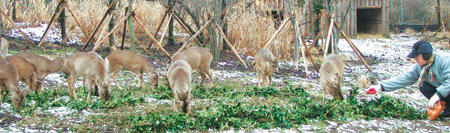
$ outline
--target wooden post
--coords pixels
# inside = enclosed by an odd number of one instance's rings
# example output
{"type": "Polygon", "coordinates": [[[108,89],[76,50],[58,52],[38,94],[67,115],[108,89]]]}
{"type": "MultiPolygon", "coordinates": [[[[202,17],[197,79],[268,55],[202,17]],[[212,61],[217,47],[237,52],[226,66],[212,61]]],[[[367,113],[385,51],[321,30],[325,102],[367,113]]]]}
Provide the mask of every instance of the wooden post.
{"type": "Polygon", "coordinates": [[[251,56],[255,56],[254,52],[251,50],[252,49],[248,47],[245,42],[240,36],[237,32],[236,35],[237,33],[237,38],[241,41],[243,45],[250,54],[251,56]]]}
{"type": "Polygon", "coordinates": [[[290,21],[291,17],[289,17],[285,19],[282,24],[271,38],[265,45],[264,48],[268,48],[270,44],[273,40],[280,32],[284,27],[288,21],[289,19],[290,21]]]}
{"type": "MultiPolygon", "coordinates": [[[[180,19],[177,15],[173,15],[173,14],[172,12],[171,16],[175,16],[175,20],[177,20],[177,21],[188,34],[192,37],[193,36],[191,32],[190,32],[185,24],[184,26],[184,22],[183,24],[180,19]]],[[[200,45],[202,45],[202,43],[201,43],[195,38],[194,37],[194,41],[200,45]]]]}
{"type": "MultiPolygon", "coordinates": [[[[159,43],[162,44],[162,42],[168,29],[169,25],[169,23],[167,23],[164,29],[160,39],[159,43]]],[[[170,14],[172,15],[170,15],[168,20],[171,20],[172,16],[173,18],[173,13],[170,14]]]]}
{"type": "Polygon", "coordinates": [[[423,34],[429,25],[436,14],[438,10],[435,10],[435,11],[431,17],[430,18],[423,30],[422,29],[421,34],[423,34]]]}
{"type": "MultiPolygon", "coordinates": [[[[159,31],[167,15],[169,11],[170,10],[172,9],[167,7],[166,6],[166,10],[164,14],[163,18],[159,24],[158,27],[153,36],[156,37],[157,37],[159,31]]],[[[153,44],[153,41],[151,41],[148,47],[149,50],[153,44]]]]}
{"type": "Polygon", "coordinates": [[[206,24],[197,31],[198,32],[194,34],[193,37],[192,37],[183,44],[175,54],[184,50],[184,48],[188,46],[189,42],[193,40],[193,38],[197,37],[210,23],[211,25],[211,23],[213,19],[210,19],[206,24]]]}
{"type": "Polygon", "coordinates": [[[84,35],[87,36],[88,36],[88,35],[84,27],[85,26],[82,26],[76,17],[67,5],[66,8],[71,15],[74,19],[76,23],[81,29],[84,35]]]}
{"type": "Polygon", "coordinates": [[[334,13],[331,18],[330,24],[328,28],[328,33],[327,38],[325,43],[325,47],[324,56],[323,55],[324,59],[325,59],[328,53],[329,44],[331,40],[330,41],[332,33],[333,31],[332,32],[334,19],[334,13]]]}
{"type": "Polygon", "coordinates": [[[436,35],[436,33],[440,31],[446,24],[446,23],[449,19],[450,15],[448,16],[447,17],[440,27],[439,26],[438,30],[435,31],[434,35],[436,35]]]}
{"type": "Polygon", "coordinates": [[[338,24],[336,23],[338,22],[334,22],[335,26],[336,24],[337,29],[339,29],[341,33],[344,37],[351,47],[353,49],[360,59],[364,64],[367,69],[371,72],[372,72],[372,70],[365,60],[360,52],[357,51],[359,51],[356,47],[347,36],[343,31],[344,30],[340,29],[340,25],[338,24]]]}
{"type": "Polygon", "coordinates": [[[24,31],[21,31],[19,27],[8,17],[4,11],[0,9],[1,14],[10,22],[13,27],[19,31],[19,33],[21,33],[23,37],[29,41],[31,45],[36,45],[32,42],[34,41],[32,41],[27,37],[25,33],[22,32],[24,31]]]}
{"type": "Polygon", "coordinates": [[[168,52],[163,48],[161,44],[159,44],[159,43],[151,34],[139,20],[136,16],[132,16],[133,18],[137,23],[139,25],[144,29],[146,34],[149,36],[152,41],[154,41],[154,43],[156,43],[162,52],[166,55],[172,60],[172,58],[168,52]]]}
{"type": "MultiPolygon", "coordinates": [[[[45,32],[38,45],[40,47],[46,38],[49,32],[48,31],[47,29],[47,32],[45,32]]],[[[60,11],[56,14],[55,18],[58,18],[62,12],[63,10],[58,10],[60,11]]],[[[53,25],[56,21],[52,21],[48,27],[48,29],[52,27],[53,25]]],[[[61,7],[61,9],[62,9],[66,6],[65,5],[64,3],[61,7]]]]}
{"type": "Polygon", "coordinates": [[[12,17],[13,21],[16,21],[16,0],[13,0],[12,7],[12,17]]]}
{"type": "Polygon", "coordinates": [[[220,27],[217,23],[215,23],[216,29],[220,31],[219,32],[223,38],[227,43],[228,45],[236,56],[245,67],[248,68],[248,67],[239,55],[237,51],[236,51],[234,47],[229,41],[224,33],[220,27]]]}
{"type": "Polygon", "coordinates": [[[94,31],[91,35],[88,40],[83,47],[83,49],[86,49],[87,45],[89,44],[93,37],[96,33],[103,22],[107,16],[110,12],[112,7],[116,5],[118,3],[115,1],[111,4],[110,4],[108,8],[103,17],[99,23],[96,27],[94,31]]]}
{"type": "MultiPolygon", "coordinates": [[[[136,39],[136,41],[144,50],[148,55],[152,55],[150,53],[139,40],[140,39],[136,39]]],[[[135,31],[135,30],[134,29],[134,31],[135,31]]]]}
{"type": "MultiPolygon", "coordinates": [[[[95,46],[92,51],[96,51],[101,45],[108,37],[110,35],[120,26],[120,23],[113,27],[110,32],[105,36],[100,40],[102,41],[97,41],[99,42],[95,44],[95,46]]],[[[129,14],[120,21],[118,22],[122,22],[127,20],[127,17],[128,19],[131,14],[132,16],[132,13],[129,14]]]]}

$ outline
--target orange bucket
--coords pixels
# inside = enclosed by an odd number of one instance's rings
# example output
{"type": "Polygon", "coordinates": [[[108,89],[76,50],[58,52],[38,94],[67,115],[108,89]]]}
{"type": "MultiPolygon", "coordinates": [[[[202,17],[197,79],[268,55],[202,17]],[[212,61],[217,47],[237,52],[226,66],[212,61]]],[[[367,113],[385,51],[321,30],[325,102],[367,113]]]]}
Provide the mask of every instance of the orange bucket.
{"type": "Polygon", "coordinates": [[[433,109],[428,108],[427,114],[429,118],[429,120],[435,120],[441,113],[445,108],[445,104],[447,104],[443,101],[439,101],[437,102],[436,102],[433,109]]]}

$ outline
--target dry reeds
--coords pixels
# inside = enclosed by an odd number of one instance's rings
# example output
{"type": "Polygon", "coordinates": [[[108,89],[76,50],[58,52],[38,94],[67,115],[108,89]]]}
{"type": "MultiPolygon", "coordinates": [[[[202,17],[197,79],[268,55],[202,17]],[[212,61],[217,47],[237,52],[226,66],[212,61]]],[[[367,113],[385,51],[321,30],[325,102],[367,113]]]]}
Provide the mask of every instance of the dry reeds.
{"type": "MultiPolygon", "coordinates": [[[[243,44],[244,43],[255,52],[265,44],[272,36],[277,29],[273,16],[264,11],[259,10],[253,7],[247,7],[245,1],[239,1],[234,4],[227,13],[228,31],[228,37],[232,44],[234,44],[237,50],[241,54],[246,54],[247,51],[243,44]],[[241,38],[239,40],[237,36],[241,38]]],[[[76,23],[71,15],[66,11],[67,18],[66,23],[69,38],[78,37],[85,41],[95,29],[108,7],[108,1],[92,0],[70,0],[67,5],[89,35],[84,35],[81,29],[76,23]]],[[[48,3],[42,0],[28,0],[17,5],[17,23],[23,23],[29,26],[37,26],[43,23],[48,23],[58,4],[58,0],[54,0],[48,3]]],[[[133,9],[137,9],[134,13],[150,32],[154,32],[161,21],[166,9],[161,3],[151,1],[140,0],[133,2],[133,9]]],[[[280,55],[283,59],[289,59],[293,57],[294,49],[292,24],[289,22],[281,32],[274,40],[269,48],[273,52],[280,55]]],[[[118,4],[114,13],[115,25],[119,24],[119,29],[123,29],[123,22],[117,22],[125,17],[125,8],[129,4],[123,1],[118,4]]],[[[137,38],[142,42],[146,44],[150,41],[143,28],[135,24],[135,30],[137,38]]],[[[11,13],[11,2],[1,3],[0,8],[8,13],[11,13]]],[[[186,13],[181,13],[184,20],[192,27],[197,30],[191,18],[186,15],[186,13]]],[[[174,23],[176,33],[186,33],[176,21],[174,23]]],[[[121,37],[122,30],[118,30],[114,35],[118,38],[121,37]]],[[[10,23],[3,23],[6,29],[11,29],[10,23]]],[[[164,26],[168,21],[166,19],[161,28],[160,32],[165,28],[164,26]]],[[[176,37],[177,41],[184,41],[185,37],[180,38],[176,37]]],[[[117,46],[122,39],[115,39],[117,46]]],[[[98,37],[100,33],[101,28],[94,37],[98,37]]],[[[204,13],[197,17],[205,18],[204,13]]],[[[91,42],[95,42],[98,38],[94,38],[91,42]]],[[[109,24],[106,20],[102,25],[109,24]]],[[[296,18],[300,18],[298,15],[296,18]]]]}

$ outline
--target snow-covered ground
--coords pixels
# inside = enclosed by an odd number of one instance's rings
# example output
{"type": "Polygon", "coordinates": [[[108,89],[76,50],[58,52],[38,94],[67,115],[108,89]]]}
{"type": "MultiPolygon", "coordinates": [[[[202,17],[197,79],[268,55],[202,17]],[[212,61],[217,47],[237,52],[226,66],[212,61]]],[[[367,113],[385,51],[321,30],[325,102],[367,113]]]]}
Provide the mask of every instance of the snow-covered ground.
{"type": "MultiPolygon", "coordinates": [[[[356,77],[363,76],[377,75],[379,81],[381,81],[402,73],[410,69],[414,64],[407,60],[406,55],[410,52],[412,44],[420,39],[419,38],[402,34],[392,34],[391,38],[363,39],[351,39],[356,46],[364,55],[377,61],[378,62],[372,65],[373,73],[368,71],[345,40],[340,40],[337,47],[345,57],[347,62],[357,62],[355,63],[346,63],[344,83],[342,90],[345,98],[352,86],[357,86],[356,77]]],[[[421,120],[379,119],[374,120],[352,120],[342,123],[338,123],[331,121],[324,125],[317,124],[313,123],[305,125],[300,125],[295,128],[289,129],[272,129],[270,130],[256,129],[250,132],[313,132],[317,131],[336,132],[429,132],[446,132],[450,131],[450,126],[448,120],[435,121],[421,120]]],[[[217,62],[218,67],[213,70],[215,84],[225,83],[230,81],[239,82],[245,85],[257,85],[256,73],[251,71],[246,71],[222,70],[221,67],[232,67],[236,66],[235,61],[229,61],[225,62],[217,62]]],[[[369,99],[383,95],[387,95],[401,99],[419,110],[425,110],[427,99],[423,97],[417,88],[410,86],[397,91],[373,95],[368,95],[364,94],[364,88],[359,90],[360,98],[364,98],[369,99]]],[[[291,73],[277,73],[273,78],[273,82],[279,86],[287,81],[296,86],[309,86],[306,90],[313,95],[320,95],[321,89],[316,78],[304,78],[298,73],[293,72],[291,73]]],[[[41,113],[49,113],[60,119],[71,119],[69,117],[77,117],[80,115],[69,115],[74,113],[81,114],[85,117],[91,115],[96,115],[96,113],[89,110],[85,110],[78,112],[66,107],[44,109],[41,113]]],[[[59,85],[68,86],[62,74],[51,74],[45,79],[44,88],[55,85],[59,85]]],[[[46,23],[37,28],[27,28],[21,29],[33,40],[38,42],[46,26],[46,23]]],[[[42,132],[19,126],[15,124],[0,126],[0,132],[42,132]]],[[[53,28],[48,37],[47,41],[52,42],[59,42],[60,40],[57,28],[53,28]]],[[[294,69],[293,61],[282,61],[279,63],[280,69],[294,69]]],[[[154,104],[170,104],[169,100],[158,100],[149,97],[144,101],[154,104]]],[[[1,103],[0,112],[12,112],[12,106],[8,103],[1,103]]],[[[136,85],[136,79],[122,79],[118,78],[118,81],[124,84],[136,85]]],[[[14,29],[6,33],[8,37],[17,38],[23,38],[14,29]]],[[[80,44],[80,40],[74,35],[68,44],[80,44]]],[[[130,72],[120,72],[119,77],[134,74],[130,72]]],[[[197,74],[193,74],[195,82],[199,82],[201,77],[197,74]]],[[[157,71],[163,73],[166,67],[159,67],[157,71]]],[[[246,61],[252,60],[254,58],[243,56],[246,61]]],[[[49,129],[44,132],[54,132],[58,129],[49,129]]],[[[75,86],[81,86],[82,82],[77,82],[75,86]]],[[[246,132],[230,130],[224,132],[246,132]]],[[[68,97],[62,97],[62,100],[68,100],[68,97]]],[[[194,104],[205,101],[197,100],[194,104]]],[[[318,75],[315,71],[311,75],[318,75]]],[[[18,117],[22,117],[16,114],[12,114],[18,117]]],[[[160,81],[166,82],[162,78],[160,81]]],[[[450,52],[448,49],[444,52],[450,52]]]]}

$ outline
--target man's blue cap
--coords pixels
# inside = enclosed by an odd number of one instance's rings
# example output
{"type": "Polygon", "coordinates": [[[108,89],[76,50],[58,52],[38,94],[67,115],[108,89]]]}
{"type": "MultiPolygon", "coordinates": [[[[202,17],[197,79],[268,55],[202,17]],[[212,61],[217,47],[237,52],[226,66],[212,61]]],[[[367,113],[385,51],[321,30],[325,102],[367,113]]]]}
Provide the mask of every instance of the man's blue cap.
{"type": "Polygon", "coordinates": [[[433,51],[433,49],[430,43],[424,40],[421,40],[415,43],[414,44],[412,50],[408,55],[407,57],[412,58],[414,58],[421,54],[426,53],[432,53],[433,51]]]}

